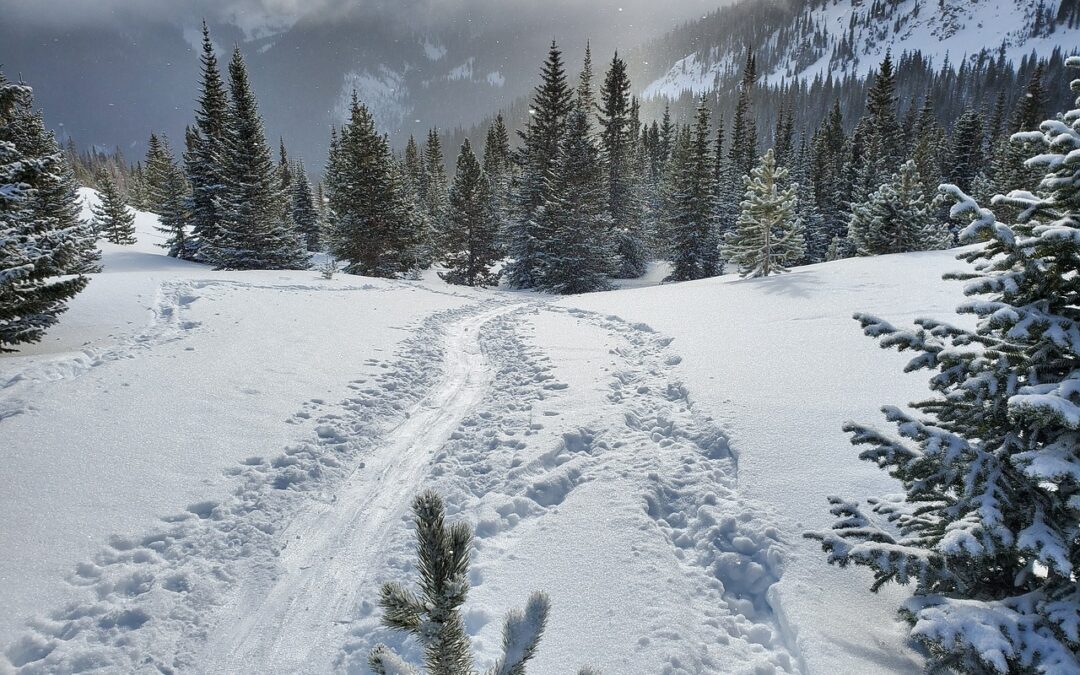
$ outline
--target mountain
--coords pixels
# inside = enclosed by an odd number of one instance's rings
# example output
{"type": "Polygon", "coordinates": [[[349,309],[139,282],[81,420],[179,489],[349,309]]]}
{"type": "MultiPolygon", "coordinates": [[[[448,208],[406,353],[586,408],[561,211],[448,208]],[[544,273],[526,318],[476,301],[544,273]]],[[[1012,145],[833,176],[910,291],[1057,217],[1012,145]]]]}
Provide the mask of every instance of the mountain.
{"type": "Polygon", "coordinates": [[[774,85],[794,79],[843,78],[849,75],[864,76],[877,66],[889,49],[896,55],[918,52],[936,66],[979,59],[984,50],[1005,55],[1006,60],[1016,63],[1032,51],[1042,56],[1078,37],[1080,4],[1074,0],[850,0],[744,0],[681,27],[640,47],[632,60],[644,99],[677,98],[688,91],[697,94],[721,89],[741,72],[747,48],[754,50],[761,82],[774,85]]]}

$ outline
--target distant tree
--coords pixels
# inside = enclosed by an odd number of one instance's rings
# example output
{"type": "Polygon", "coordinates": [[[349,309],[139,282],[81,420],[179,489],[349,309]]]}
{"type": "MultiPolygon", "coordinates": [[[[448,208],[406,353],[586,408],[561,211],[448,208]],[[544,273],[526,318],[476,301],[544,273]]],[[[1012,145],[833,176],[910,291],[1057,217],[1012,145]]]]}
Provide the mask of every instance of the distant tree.
{"type": "Polygon", "coordinates": [[[688,129],[680,135],[673,152],[666,206],[668,210],[666,228],[672,270],[667,281],[683,281],[715,276],[723,272],[720,258],[720,240],[715,224],[713,176],[714,166],[711,149],[710,115],[706,100],[703,96],[699,103],[693,134],[688,129]]]}
{"type": "Polygon", "coordinates": [[[290,209],[291,213],[290,219],[303,240],[308,252],[317,252],[322,250],[322,229],[319,215],[303,163],[301,161],[291,173],[290,209]]]}
{"type": "Polygon", "coordinates": [[[108,172],[100,171],[98,178],[100,204],[90,206],[94,219],[94,225],[99,234],[111,243],[119,245],[130,245],[136,243],[134,224],[134,214],[130,212],[115,182],[108,172]]]}
{"type": "Polygon", "coordinates": [[[735,230],[729,235],[725,244],[725,254],[729,262],[737,266],[743,277],[759,277],[787,271],[788,266],[800,260],[805,255],[801,224],[796,218],[797,186],[780,187],[786,183],[788,170],[777,166],[771,148],[762,158],[759,164],[745,180],[746,194],[735,230]]]}
{"type": "Polygon", "coordinates": [[[444,240],[447,271],[441,274],[442,278],[451,283],[469,286],[489,286],[497,283],[497,276],[491,271],[499,256],[497,242],[499,221],[491,195],[491,184],[466,138],[458,156],[455,176],[450,190],[449,199],[450,208],[444,240]]]}
{"type": "Polygon", "coordinates": [[[947,246],[951,238],[947,228],[937,220],[932,205],[925,201],[924,190],[918,179],[917,165],[909,160],[892,179],[872,194],[867,202],[855,206],[849,226],[849,236],[857,254],[865,256],[939,249],[947,246]]]}

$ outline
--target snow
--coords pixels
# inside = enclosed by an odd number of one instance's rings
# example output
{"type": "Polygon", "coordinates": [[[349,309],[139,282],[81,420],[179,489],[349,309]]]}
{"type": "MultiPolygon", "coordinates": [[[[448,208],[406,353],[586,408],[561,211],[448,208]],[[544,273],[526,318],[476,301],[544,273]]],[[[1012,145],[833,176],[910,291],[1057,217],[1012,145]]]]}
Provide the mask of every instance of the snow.
{"type": "Polygon", "coordinates": [[[876,421],[880,405],[905,403],[925,395],[923,378],[900,374],[906,359],[864,338],[851,313],[865,310],[901,324],[916,316],[952,317],[962,289],[938,277],[961,266],[948,252],[890,256],[797,268],[783,277],[654,285],[667,273],[664,264],[617,291],[568,298],[448,287],[431,273],[419,281],[389,281],[313,272],[221,272],[167,258],[155,247],[154,216],[139,213],[135,247],[103,246],[105,266],[42,344],[0,359],[0,423],[5,471],[0,474],[0,604],[0,665],[28,673],[86,669],[230,672],[366,673],[367,652],[381,641],[416,664],[416,644],[381,626],[377,600],[381,582],[415,580],[410,503],[427,486],[443,494],[451,520],[463,519],[476,529],[464,619],[482,668],[502,654],[503,617],[541,590],[551,598],[547,628],[529,673],[575,672],[586,664],[606,673],[916,672],[920,664],[895,616],[903,589],[871,594],[866,573],[830,568],[817,544],[801,534],[831,524],[827,494],[855,499],[897,491],[885,474],[859,460],[840,427],[846,419],[876,421]]]}

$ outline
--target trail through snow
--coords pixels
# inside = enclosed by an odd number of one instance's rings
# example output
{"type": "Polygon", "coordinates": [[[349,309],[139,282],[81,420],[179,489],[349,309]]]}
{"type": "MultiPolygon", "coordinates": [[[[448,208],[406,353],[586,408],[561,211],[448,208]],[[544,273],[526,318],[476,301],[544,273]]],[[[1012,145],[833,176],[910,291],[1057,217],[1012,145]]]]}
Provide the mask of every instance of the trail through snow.
{"type": "Polygon", "coordinates": [[[332,665],[326,659],[335,655],[351,622],[351,613],[360,603],[356,593],[372,588],[367,579],[380,571],[387,552],[386,538],[400,530],[402,519],[435,454],[489,388],[493,374],[478,338],[484,324],[519,307],[515,304],[496,306],[449,323],[445,330],[443,376],[430,393],[407,412],[407,418],[389,434],[339,489],[333,502],[315,502],[296,517],[283,533],[286,544],[280,555],[281,572],[268,590],[254,578],[240,587],[240,600],[230,607],[211,639],[199,667],[207,672],[310,673],[328,672],[332,665]]]}

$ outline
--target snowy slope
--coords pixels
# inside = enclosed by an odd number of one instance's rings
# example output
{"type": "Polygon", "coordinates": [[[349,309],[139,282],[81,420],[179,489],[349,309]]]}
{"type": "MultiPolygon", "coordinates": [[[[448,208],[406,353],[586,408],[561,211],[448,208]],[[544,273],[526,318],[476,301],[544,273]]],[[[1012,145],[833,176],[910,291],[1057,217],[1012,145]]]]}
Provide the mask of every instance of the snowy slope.
{"type": "Polygon", "coordinates": [[[0,477],[0,604],[0,671],[31,673],[97,669],[116,672],[365,673],[367,649],[382,640],[416,658],[415,646],[380,627],[376,598],[382,580],[414,580],[409,500],[428,485],[444,493],[452,516],[472,523],[476,532],[466,623],[483,667],[499,655],[501,615],[541,588],[553,597],[551,623],[530,673],[565,673],[589,663],[606,673],[868,673],[918,670],[893,613],[903,593],[893,588],[873,597],[864,574],[830,569],[803,531],[829,524],[825,494],[860,497],[894,489],[880,472],[859,462],[839,427],[846,418],[873,421],[880,404],[911,401],[925,390],[920,378],[898,376],[904,360],[862,337],[850,314],[869,309],[900,322],[919,314],[950,316],[959,290],[937,278],[958,265],[947,252],[833,262],[765,280],[720,279],[559,299],[522,293],[462,291],[437,281],[395,282],[343,276],[327,282],[312,272],[223,273],[167,259],[152,247],[154,217],[139,214],[140,245],[105,248],[105,267],[44,344],[0,360],[0,429],[5,470],[0,477]]]}
{"type": "MultiPolygon", "coordinates": [[[[791,14],[782,34],[780,30],[755,38],[755,49],[770,53],[771,68],[759,74],[763,83],[776,85],[785,80],[865,75],[878,66],[888,49],[896,55],[918,51],[939,66],[947,60],[956,64],[985,50],[1003,49],[1006,59],[1015,63],[1032,52],[1046,56],[1057,46],[1071,47],[1078,30],[1061,23],[1052,31],[1035,16],[1039,3],[1029,0],[898,0],[894,2],[870,3],[859,0],[826,0],[799,4],[807,6],[791,14]]],[[[741,35],[735,49],[709,44],[696,44],[694,50],[675,60],[669,70],[644,86],[644,98],[676,98],[688,90],[697,94],[712,91],[716,82],[740,71],[746,58],[741,35]]],[[[1056,15],[1058,2],[1051,0],[1041,5],[1046,17],[1056,15]]]]}

